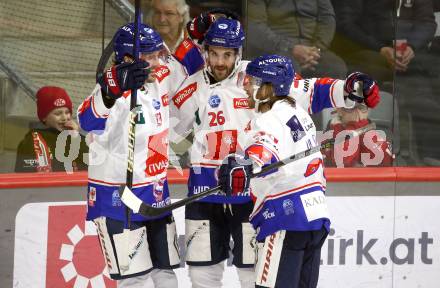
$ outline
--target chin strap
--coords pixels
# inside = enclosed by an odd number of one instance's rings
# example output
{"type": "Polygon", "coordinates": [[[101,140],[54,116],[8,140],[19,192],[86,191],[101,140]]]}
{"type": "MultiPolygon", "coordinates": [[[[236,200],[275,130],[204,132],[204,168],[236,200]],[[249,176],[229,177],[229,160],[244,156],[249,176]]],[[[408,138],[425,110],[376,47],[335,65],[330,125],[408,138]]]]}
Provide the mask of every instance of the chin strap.
{"type": "Polygon", "coordinates": [[[265,100],[257,99],[257,96],[258,90],[262,87],[258,85],[253,85],[253,99],[255,102],[255,106],[254,108],[256,113],[260,113],[259,110],[260,103],[261,104],[263,104],[268,102],[269,100],[269,98],[263,99],[265,100]]]}

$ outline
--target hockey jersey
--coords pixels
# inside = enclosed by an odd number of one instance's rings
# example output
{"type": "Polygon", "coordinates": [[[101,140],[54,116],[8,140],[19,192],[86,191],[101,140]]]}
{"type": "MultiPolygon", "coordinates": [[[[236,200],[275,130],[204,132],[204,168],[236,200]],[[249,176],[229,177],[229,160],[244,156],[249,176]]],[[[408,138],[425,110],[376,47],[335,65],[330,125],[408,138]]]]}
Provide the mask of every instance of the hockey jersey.
{"type": "MultiPolygon", "coordinates": [[[[302,231],[319,230],[324,226],[329,229],[330,222],[325,197],[326,182],[323,170],[323,157],[319,151],[306,157],[290,163],[274,171],[270,171],[263,176],[251,179],[251,195],[254,202],[254,209],[250,216],[250,221],[257,231],[257,240],[262,240],[268,235],[280,230],[302,231]]],[[[297,105],[295,107],[286,101],[277,101],[268,112],[261,114],[251,122],[247,137],[246,153],[253,161],[257,167],[261,167],[306,150],[316,146],[316,127],[307,112],[297,105]]]]}
{"type": "MultiPolygon", "coordinates": [[[[101,87],[97,84],[91,95],[85,99],[78,109],[78,117],[81,128],[89,132],[89,139],[88,208],[87,219],[90,220],[100,216],[104,216],[119,220],[124,220],[124,207],[119,197],[118,188],[125,183],[127,166],[130,101],[130,91],[125,92],[122,97],[116,100],[114,106],[109,109],[104,105],[101,93],[101,87]]],[[[166,177],[168,162],[169,101],[169,97],[179,88],[178,84],[183,82],[187,75],[187,71],[174,57],[170,57],[167,62],[155,69],[156,78],[155,82],[146,84],[137,91],[137,101],[138,109],[136,121],[133,178],[133,192],[142,200],[155,207],[161,207],[170,203],[166,177]]],[[[146,220],[141,215],[134,214],[131,220],[136,221],[146,220]]]]}
{"type": "MultiPolygon", "coordinates": [[[[178,141],[187,136],[190,132],[194,130],[194,140],[189,152],[191,165],[188,183],[188,196],[202,192],[217,185],[216,169],[221,165],[222,161],[228,154],[243,151],[244,144],[240,140],[245,129],[256,114],[248,105],[248,97],[243,88],[243,82],[248,61],[240,61],[231,75],[222,81],[211,84],[210,77],[206,68],[197,72],[186,80],[179,91],[172,97],[171,106],[171,116],[177,118],[176,125],[171,128],[171,141],[178,141]]],[[[303,107],[310,113],[315,113],[329,107],[349,107],[355,104],[350,100],[345,100],[343,89],[344,81],[327,78],[314,78],[312,79],[295,79],[291,87],[290,95],[295,98],[299,106],[303,107]]],[[[200,200],[204,202],[223,203],[242,203],[250,201],[249,190],[234,197],[229,197],[219,194],[209,196],[200,200]]]]}

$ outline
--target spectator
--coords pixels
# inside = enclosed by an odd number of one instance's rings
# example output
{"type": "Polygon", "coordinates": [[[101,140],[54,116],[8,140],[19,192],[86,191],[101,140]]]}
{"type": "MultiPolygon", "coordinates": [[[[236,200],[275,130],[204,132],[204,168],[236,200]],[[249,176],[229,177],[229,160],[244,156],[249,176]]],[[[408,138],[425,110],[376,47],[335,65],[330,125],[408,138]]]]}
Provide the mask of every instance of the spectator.
{"type": "Polygon", "coordinates": [[[316,1],[300,0],[289,1],[277,0],[272,1],[254,0],[248,0],[249,33],[248,50],[251,58],[262,54],[274,53],[293,58],[296,71],[306,78],[326,75],[334,78],[345,78],[347,70],[344,61],[328,49],[333,38],[336,26],[335,19],[335,14],[330,0],[320,0],[316,1]]]}
{"type": "Polygon", "coordinates": [[[396,11],[394,6],[396,1],[392,0],[377,1],[373,0],[333,0],[337,16],[337,36],[333,42],[333,49],[344,58],[350,70],[356,71],[360,70],[371,75],[380,82],[392,80],[394,68],[398,73],[411,72],[428,72],[427,65],[431,63],[426,53],[429,45],[433,38],[436,29],[436,25],[434,17],[432,0],[414,0],[400,1],[396,11]],[[396,38],[397,48],[393,43],[396,38]],[[397,19],[397,28],[395,23],[397,19]]]}
{"type": "MultiPolygon", "coordinates": [[[[17,154],[15,172],[40,172],[65,171],[65,164],[55,157],[55,151],[58,137],[63,130],[79,130],[79,126],[72,118],[72,103],[70,98],[64,89],[58,87],[44,86],[36,93],[37,103],[37,111],[38,117],[41,122],[41,127],[30,130],[19,144],[17,150],[17,154]]],[[[81,137],[78,133],[77,136],[72,136],[67,139],[66,146],[64,156],[68,157],[69,153],[77,153],[70,151],[71,140],[80,141],[80,152],[77,158],[72,161],[73,170],[86,170],[87,166],[83,161],[83,154],[87,149],[84,139],[74,139],[74,137],[81,137]]]]}
{"type": "MultiPolygon", "coordinates": [[[[325,161],[325,166],[352,167],[381,166],[391,166],[393,161],[393,156],[391,150],[391,144],[374,131],[369,131],[359,137],[355,141],[348,139],[342,144],[337,145],[324,149],[325,161]],[[368,154],[368,157],[362,156],[363,153],[368,154]],[[349,145],[356,145],[356,147],[350,148],[349,145]]],[[[368,108],[363,104],[356,104],[355,108],[350,109],[344,108],[336,108],[331,119],[327,129],[332,135],[335,140],[340,132],[354,130],[370,125],[371,122],[368,118],[368,108]]]]}
{"type": "Polygon", "coordinates": [[[189,7],[184,0],[151,0],[151,9],[147,9],[151,12],[147,15],[147,23],[150,23],[153,29],[158,32],[171,52],[174,52],[179,43],[186,37],[185,32],[185,24],[190,20],[189,13],[189,7]]]}

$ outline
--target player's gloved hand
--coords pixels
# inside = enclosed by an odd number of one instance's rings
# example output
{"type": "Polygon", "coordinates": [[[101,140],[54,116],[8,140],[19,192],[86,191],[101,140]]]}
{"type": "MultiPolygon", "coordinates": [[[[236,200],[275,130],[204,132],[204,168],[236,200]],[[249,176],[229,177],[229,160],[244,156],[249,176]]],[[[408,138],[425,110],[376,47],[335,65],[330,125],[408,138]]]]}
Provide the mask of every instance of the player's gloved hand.
{"type": "Polygon", "coordinates": [[[117,65],[111,67],[98,77],[98,82],[100,85],[103,93],[114,99],[116,99],[122,96],[123,92],[132,89],[139,89],[145,82],[150,72],[147,68],[149,64],[143,61],[138,62],[130,63],[124,63],[117,65]]]}
{"type": "Polygon", "coordinates": [[[249,158],[245,158],[244,156],[236,154],[230,154],[224,159],[222,164],[220,167],[218,176],[219,178],[218,184],[220,185],[224,193],[228,196],[236,196],[237,194],[245,192],[249,188],[250,178],[252,171],[252,162],[249,158]]]}
{"type": "Polygon", "coordinates": [[[345,82],[344,89],[347,94],[348,92],[348,98],[354,101],[361,103],[365,103],[367,107],[372,108],[376,107],[380,100],[379,88],[376,82],[369,75],[359,72],[354,72],[347,76],[345,82]],[[362,97],[355,94],[355,86],[354,88],[356,82],[362,82],[362,97]]]}
{"type": "Polygon", "coordinates": [[[208,30],[211,24],[215,21],[215,16],[211,13],[207,12],[201,13],[201,14],[195,17],[187,23],[187,28],[188,34],[192,40],[198,40],[198,44],[202,44],[203,41],[206,33],[208,30]]]}

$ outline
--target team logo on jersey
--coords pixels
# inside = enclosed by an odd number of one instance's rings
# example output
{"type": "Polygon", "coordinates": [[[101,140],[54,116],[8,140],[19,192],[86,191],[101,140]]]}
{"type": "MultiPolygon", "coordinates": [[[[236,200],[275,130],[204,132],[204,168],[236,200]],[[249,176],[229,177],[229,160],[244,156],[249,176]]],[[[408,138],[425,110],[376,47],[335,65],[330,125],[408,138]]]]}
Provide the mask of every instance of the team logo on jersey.
{"type": "Polygon", "coordinates": [[[294,116],[296,115],[292,116],[286,124],[291,130],[291,135],[294,142],[296,142],[302,139],[306,134],[304,129],[296,116],[294,116]]]}
{"type": "Polygon", "coordinates": [[[157,80],[158,80],[159,83],[168,76],[170,75],[170,72],[169,68],[163,65],[161,65],[157,67],[154,72],[157,80]]]}
{"type": "Polygon", "coordinates": [[[234,108],[237,109],[250,109],[249,105],[248,98],[234,98],[233,100],[234,108]]]}
{"type": "Polygon", "coordinates": [[[159,181],[154,183],[153,194],[154,197],[156,202],[160,202],[163,201],[164,184],[165,180],[164,179],[160,179],[159,181]]]}
{"type": "Polygon", "coordinates": [[[165,107],[169,105],[169,100],[168,96],[169,98],[168,94],[165,94],[161,96],[162,105],[165,107]]]}
{"type": "Polygon", "coordinates": [[[294,213],[294,205],[292,201],[293,200],[287,199],[285,200],[284,200],[282,204],[285,215],[295,214],[294,213]]]}
{"type": "Polygon", "coordinates": [[[220,104],[221,101],[219,96],[217,95],[213,95],[209,98],[208,102],[212,109],[213,108],[217,108],[220,104]]]}
{"type": "Polygon", "coordinates": [[[135,121],[136,124],[145,124],[145,119],[144,117],[143,110],[141,109],[137,111],[137,115],[135,121]]]}
{"type": "Polygon", "coordinates": [[[174,96],[172,98],[173,101],[175,106],[179,109],[184,103],[184,102],[188,100],[197,89],[197,82],[190,84],[180,91],[174,96]]]}
{"type": "Polygon", "coordinates": [[[159,101],[155,99],[152,100],[152,107],[153,105],[154,109],[159,110],[161,106],[161,105],[160,101],[159,101]]]}
{"type": "Polygon", "coordinates": [[[314,174],[319,168],[323,163],[322,159],[320,158],[313,158],[315,159],[311,160],[307,166],[306,170],[304,174],[304,177],[308,177],[314,174]]]}

